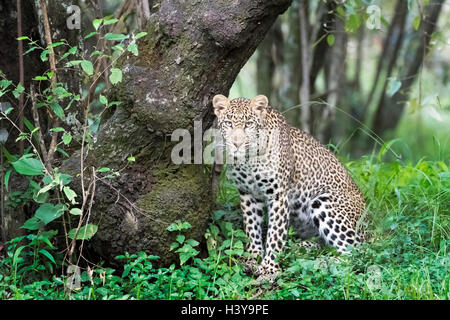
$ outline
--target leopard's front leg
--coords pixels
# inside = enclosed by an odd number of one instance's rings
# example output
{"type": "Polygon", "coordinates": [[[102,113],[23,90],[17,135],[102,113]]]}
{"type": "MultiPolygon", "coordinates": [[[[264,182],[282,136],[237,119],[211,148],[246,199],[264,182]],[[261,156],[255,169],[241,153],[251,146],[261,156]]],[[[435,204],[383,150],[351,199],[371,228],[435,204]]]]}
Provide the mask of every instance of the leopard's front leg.
{"type": "Polygon", "coordinates": [[[279,264],[275,261],[277,254],[281,252],[284,247],[286,241],[288,230],[289,217],[288,210],[288,195],[280,192],[269,199],[268,204],[268,210],[269,222],[265,250],[265,254],[262,263],[258,268],[257,273],[261,278],[275,278],[279,271],[279,264]]]}
{"type": "Polygon", "coordinates": [[[247,246],[247,250],[245,250],[253,256],[245,260],[245,263],[248,271],[252,272],[256,269],[258,256],[262,257],[263,253],[262,225],[264,201],[256,198],[249,194],[240,191],[241,207],[243,214],[244,226],[246,235],[250,242],[247,246]]]}

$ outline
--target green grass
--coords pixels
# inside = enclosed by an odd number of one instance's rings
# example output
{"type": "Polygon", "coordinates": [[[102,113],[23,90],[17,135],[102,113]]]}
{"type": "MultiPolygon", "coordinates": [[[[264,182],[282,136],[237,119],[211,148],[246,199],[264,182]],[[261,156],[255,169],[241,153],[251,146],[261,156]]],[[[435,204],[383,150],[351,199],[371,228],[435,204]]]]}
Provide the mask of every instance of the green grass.
{"type": "Polygon", "coordinates": [[[283,271],[275,284],[259,283],[243,272],[243,268],[239,261],[245,255],[244,248],[247,240],[242,230],[237,192],[230,182],[223,179],[218,198],[219,209],[212,213],[212,220],[205,235],[208,252],[207,256],[200,259],[198,243],[185,239],[184,234],[189,225],[176,229],[178,245],[173,245],[184,263],[163,268],[154,267],[157,257],[141,253],[132,255],[126,254],[117,258],[125,261],[125,267],[121,271],[99,266],[81,272],[81,288],[71,292],[63,290],[68,280],[59,276],[61,268],[53,265],[47,255],[33,255],[43,249],[57,257],[56,250],[50,247],[43,237],[29,237],[29,243],[17,255],[18,243],[12,243],[7,257],[0,262],[0,299],[7,299],[354,299],[450,299],[450,258],[448,252],[450,229],[450,173],[446,164],[441,161],[420,161],[416,163],[383,162],[380,156],[369,156],[345,164],[365,194],[368,204],[366,228],[370,239],[350,256],[340,256],[331,248],[322,248],[306,253],[293,236],[289,236],[286,248],[279,258],[283,271]]]}

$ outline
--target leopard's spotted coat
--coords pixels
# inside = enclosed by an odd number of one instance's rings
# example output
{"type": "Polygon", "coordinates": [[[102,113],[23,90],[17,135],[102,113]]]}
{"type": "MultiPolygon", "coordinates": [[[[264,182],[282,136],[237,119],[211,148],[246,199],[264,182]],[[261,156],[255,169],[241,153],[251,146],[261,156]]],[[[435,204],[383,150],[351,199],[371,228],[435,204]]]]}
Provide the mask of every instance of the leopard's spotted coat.
{"type": "Polygon", "coordinates": [[[256,273],[262,275],[274,275],[280,270],[275,260],[276,254],[283,250],[290,222],[301,239],[315,237],[321,238],[326,244],[336,247],[339,252],[345,252],[348,247],[362,241],[362,229],[357,224],[365,208],[365,201],[360,191],[346,170],[333,153],[308,134],[297,128],[290,126],[279,112],[268,105],[268,100],[263,94],[252,99],[238,98],[230,101],[224,95],[216,95],[213,100],[214,111],[218,119],[218,127],[223,135],[229,159],[234,160],[228,171],[229,175],[236,184],[240,194],[246,234],[251,241],[247,249],[255,258],[259,255],[264,258],[256,273]],[[262,228],[264,205],[268,207],[268,229],[264,251],[262,228]],[[253,148],[258,140],[258,148],[253,148]]]}

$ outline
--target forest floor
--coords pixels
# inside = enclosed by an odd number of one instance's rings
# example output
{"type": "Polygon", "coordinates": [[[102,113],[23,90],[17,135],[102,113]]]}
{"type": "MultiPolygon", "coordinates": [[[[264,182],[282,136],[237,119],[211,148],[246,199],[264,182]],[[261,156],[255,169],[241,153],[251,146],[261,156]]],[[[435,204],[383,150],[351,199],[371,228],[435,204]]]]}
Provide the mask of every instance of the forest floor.
{"type": "Polygon", "coordinates": [[[184,233],[190,224],[180,221],[173,224],[171,230],[177,233],[177,242],[172,244],[172,249],[179,254],[180,264],[164,268],[154,267],[158,257],[148,255],[142,252],[138,254],[125,254],[116,258],[125,261],[125,267],[121,270],[99,266],[82,271],[77,282],[60,276],[61,267],[56,252],[50,241],[53,233],[45,232],[10,241],[6,256],[0,260],[0,299],[334,299],[450,299],[450,256],[448,252],[450,241],[450,171],[443,161],[420,161],[414,164],[399,161],[382,162],[382,154],[363,157],[357,161],[346,162],[346,166],[362,190],[367,200],[367,229],[370,239],[349,256],[338,255],[334,249],[328,248],[317,249],[307,252],[297,244],[296,240],[290,232],[286,249],[278,258],[283,270],[274,284],[257,282],[253,276],[245,274],[240,260],[245,256],[244,250],[246,239],[243,231],[237,191],[229,181],[223,178],[217,201],[219,209],[213,212],[211,222],[205,236],[205,254],[200,253],[200,245],[197,241],[185,238],[184,233]],[[28,244],[19,247],[18,242],[26,240],[28,244]],[[76,290],[66,290],[69,282],[76,290]]]}

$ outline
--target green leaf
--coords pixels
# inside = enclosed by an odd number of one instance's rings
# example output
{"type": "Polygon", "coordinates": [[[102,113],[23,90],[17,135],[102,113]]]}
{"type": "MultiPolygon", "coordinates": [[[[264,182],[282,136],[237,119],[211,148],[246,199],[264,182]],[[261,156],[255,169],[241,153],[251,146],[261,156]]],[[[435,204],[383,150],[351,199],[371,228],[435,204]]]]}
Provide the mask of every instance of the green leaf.
{"type": "Polygon", "coordinates": [[[16,40],[30,40],[30,38],[26,36],[23,36],[16,38],[16,40]]]}
{"type": "Polygon", "coordinates": [[[70,214],[75,215],[80,215],[82,214],[82,210],[78,208],[72,208],[69,212],[70,214]]]}
{"type": "MultiPolygon", "coordinates": [[[[79,229],[78,235],[77,233],[76,238],[76,240],[88,240],[94,236],[98,229],[98,226],[93,224],[88,224],[83,226],[79,229]]],[[[68,232],[68,236],[69,238],[74,239],[75,237],[76,232],[76,228],[73,229],[68,232]]]]}
{"type": "Polygon", "coordinates": [[[105,27],[107,25],[113,24],[119,21],[118,19],[108,19],[110,20],[105,20],[104,23],[105,27]]]}
{"type": "Polygon", "coordinates": [[[37,76],[33,78],[33,80],[38,81],[43,81],[48,80],[48,78],[44,76],[37,76]]]}
{"type": "Polygon", "coordinates": [[[58,127],[50,129],[51,132],[65,132],[65,129],[61,127],[58,127]]]}
{"type": "Polygon", "coordinates": [[[21,227],[21,228],[31,230],[37,230],[43,228],[45,225],[46,224],[36,217],[32,217],[26,221],[25,222],[21,227]]]}
{"type": "Polygon", "coordinates": [[[9,181],[10,175],[12,171],[13,170],[8,170],[5,175],[4,181],[5,185],[6,192],[7,190],[8,192],[9,181]]]}
{"type": "Polygon", "coordinates": [[[91,57],[98,55],[101,55],[102,53],[103,52],[97,50],[93,52],[90,54],[90,58],[91,57]]]}
{"type": "Polygon", "coordinates": [[[95,32],[92,32],[85,36],[84,39],[87,39],[97,34],[97,32],[93,31],[95,32]]]}
{"type": "Polygon", "coordinates": [[[0,80],[0,87],[3,89],[7,89],[12,83],[12,81],[10,80],[0,80]]]}
{"type": "Polygon", "coordinates": [[[60,119],[64,121],[65,120],[65,116],[63,108],[56,102],[54,102],[50,104],[50,108],[60,119]]]}
{"type": "Polygon", "coordinates": [[[109,33],[108,32],[105,36],[106,41],[107,40],[114,41],[121,41],[128,38],[128,36],[123,34],[109,33]]]}
{"type": "Polygon", "coordinates": [[[136,43],[131,43],[133,44],[128,45],[127,50],[132,53],[136,56],[138,56],[138,48],[136,43]]]}
{"type": "Polygon", "coordinates": [[[86,74],[90,76],[93,75],[94,71],[93,65],[91,61],[87,60],[82,60],[81,62],[81,66],[83,70],[86,74]]]}
{"type": "Polygon", "coordinates": [[[13,92],[13,94],[16,99],[19,98],[23,91],[25,90],[21,83],[19,82],[16,88],[13,92]]]}
{"type": "Polygon", "coordinates": [[[102,95],[100,95],[99,98],[100,103],[102,103],[104,105],[108,105],[108,101],[106,97],[102,95]]]}
{"type": "Polygon", "coordinates": [[[135,157],[130,156],[130,157],[127,158],[127,161],[131,162],[135,162],[135,157]]]}
{"type": "Polygon", "coordinates": [[[147,32],[142,32],[138,33],[135,37],[136,41],[137,40],[145,36],[146,34],[147,36],[147,32]]]}
{"type": "Polygon", "coordinates": [[[48,61],[48,59],[47,54],[50,53],[50,50],[46,49],[47,50],[43,50],[40,55],[40,57],[43,62],[48,61]]]}
{"type": "MultiPolygon", "coordinates": [[[[78,48],[75,46],[73,47],[71,47],[61,58],[61,60],[65,59],[67,57],[72,54],[74,54],[77,52],[78,48]]],[[[51,78],[51,76],[48,77],[51,78]]]]}
{"type": "Polygon", "coordinates": [[[419,27],[421,22],[421,18],[420,16],[416,16],[413,20],[413,26],[414,30],[418,30],[419,27]]]}
{"type": "Polygon", "coordinates": [[[68,67],[75,66],[81,64],[82,61],[85,61],[83,60],[73,60],[68,62],[67,62],[65,66],[68,67]]]}
{"type": "Polygon", "coordinates": [[[111,75],[109,77],[110,82],[114,85],[122,81],[122,71],[120,69],[116,68],[112,68],[111,71],[111,75]]]}
{"type": "Polygon", "coordinates": [[[179,247],[179,243],[177,242],[173,242],[170,247],[169,250],[172,251],[175,249],[179,247]]]}
{"type": "Polygon", "coordinates": [[[62,135],[62,140],[65,145],[69,145],[72,140],[72,135],[68,132],[64,132],[63,137],[62,135]]]}
{"type": "Polygon", "coordinates": [[[45,224],[47,224],[58,218],[63,214],[64,210],[64,206],[60,204],[56,205],[53,205],[49,203],[43,203],[37,210],[35,214],[35,217],[42,221],[45,224]]]}
{"type": "Polygon", "coordinates": [[[94,19],[92,23],[96,31],[97,30],[98,30],[103,20],[104,19],[94,19]]]}
{"type": "Polygon", "coordinates": [[[56,265],[55,259],[53,257],[47,250],[43,249],[39,250],[38,252],[42,254],[46,257],[52,262],[56,265]]]}
{"type": "Polygon", "coordinates": [[[193,239],[189,239],[185,242],[188,244],[192,246],[193,247],[197,246],[198,244],[199,246],[199,242],[193,239]]]}
{"type": "Polygon", "coordinates": [[[34,158],[30,158],[29,156],[25,155],[18,159],[18,160],[11,163],[16,171],[20,174],[34,176],[43,174],[43,170],[44,168],[42,162],[34,158]]]}
{"type": "Polygon", "coordinates": [[[15,252],[13,256],[13,261],[12,259],[13,265],[13,267],[16,267],[18,263],[19,259],[18,259],[22,250],[27,246],[22,245],[24,246],[19,247],[15,252]]]}
{"type": "Polygon", "coordinates": [[[333,45],[335,41],[335,36],[333,34],[329,34],[327,37],[327,42],[330,47],[333,46],[333,45]]]}
{"type": "Polygon", "coordinates": [[[64,193],[68,199],[72,204],[76,204],[75,199],[77,196],[77,195],[70,187],[66,186],[63,189],[64,193]]]}
{"type": "Polygon", "coordinates": [[[183,235],[177,235],[176,239],[178,243],[182,244],[184,242],[185,238],[185,236],[183,235]]]}
{"type": "Polygon", "coordinates": [[[101,168],[95,171],[101,173],[108,172],[112,169],[105,167],[101,168]]]}

